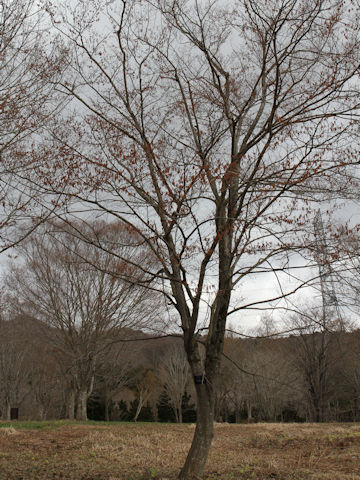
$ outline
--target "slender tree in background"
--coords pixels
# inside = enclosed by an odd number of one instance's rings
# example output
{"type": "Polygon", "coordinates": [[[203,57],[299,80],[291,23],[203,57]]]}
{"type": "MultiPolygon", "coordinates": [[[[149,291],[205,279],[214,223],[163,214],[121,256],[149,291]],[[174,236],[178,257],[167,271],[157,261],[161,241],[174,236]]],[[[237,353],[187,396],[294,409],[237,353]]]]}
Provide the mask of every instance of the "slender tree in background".
{"type": "MultiPolygon", "coordinates": [[[[9,281],[13,294],[21,301],[23,310],[37,318],[52,328],[48,330],[48,339],[57,349],[59,354],[54,353],[54,357],[65,363],[64,368],[69,379],[69,396],[70,408],[74,408],[74,398],[77,397],[76,419],[87,420],[86,405],[93,388],[95,374],[106,351],[115,342],[126,337],[126,329],[155,326],[159,312],[159,307],[148,289],[144,291],[140,284],[141,279],[128,263],[119,262],[115,256],[95,247],[91,244],[85,244],[71,234],[64,224],[47,224],[22,244],[21,251],[25,260],[25,265],[12,270],[9,281]],[[126,276],[132,279],[130,283],[123,280],[126,276]]],[[[112,249],[133,262],[146,261],[145,251],[138,251],[135,237],[121,225],[106,225],[99,223],[88,227],[87,234],[91,234],[100,241],[104,247],[110,244],[112,249]]],[[[69,411],[69,416],[73,418],[73,413],[69,411]]]]}
{"type": "Polygon", "coordinates": [[[73,45],[71,70],[60,88],[66,98],[72,97],[78,110],[77,116],[57,124],[47,149],[59,152],[58,161],[41,165],[37,173],[58,192],[66,191],[72,198],[99,213],[121,220],[134,228],[157,259],[157,265],[138,264],[143,275],[157,288],[163,290],[179,315],[185,349],[194,380],[197,398],[197,423],[192,445],[180,475],[182,479],[202,477],[213,435],[214,386],[219,369],[227,318],[231,314],[251,307],[256,308],[289,295],[310,280],[290,269],[292,256],[313,246],[312,209],[316,202],[353,194],[357,187],[359,91],[359,9],[354,2],[337,0],[252,0],[221,2],[174,0],[98,1],[49,8],[54,25],[73,45]],[[266,292],[258,291],[258,300],[240,299],[242,281],[249,276],[262,273],[276,274],[279,283],[286,278],[285,269],[293,280],[280,287],[277,298],[266,298],[266,292]],[[199,327],[207,328],[206,338],[201,340],[197,333],[199,327]],[[208,305],[207,316],[203,316],[202,301],[208,305]],[[203,341],[205,354],[200,356],[199,341],[203,341]]]}
{"type": "Polygon", "coordinates": [[[135,423],[136,422],[144,406],[145,406],[150,402],[154,403],[158,397],[160,388],[160,383],[158,378],[154,375],[153,370],[147,369],[149,370],[139,372],[139,377],[135,389],[136,393],[137,403],[135,414],[133,419],[135,423]]]}
{"type": "Polygon", "coordinates": [[[44,2],[31,0],[0,0],[0,252],[6,250],[18,242],[36,227],[55,208],[55,203],[46,203],[36,183],[30,182],[35,156],[36,146],[40,139],[39,134],[50,116],[59,111],[62,100],[54,95],[56,82],[60,79],[64,66],[64,48],[59,45],[53,35],[50,35],[51,23],[45,21],[44,2]],[[19,227],[26,224],[25,230],[19,227]]]}
{"type": "Polygon", "coordinates": [[[177,423],[182,423],[182,407],[183,399],[189,379],[190,369],[184,350],[180,344],[170,346],[164,353],[161,359],[159,367],[159,376],[172,409],[177,423]]]}

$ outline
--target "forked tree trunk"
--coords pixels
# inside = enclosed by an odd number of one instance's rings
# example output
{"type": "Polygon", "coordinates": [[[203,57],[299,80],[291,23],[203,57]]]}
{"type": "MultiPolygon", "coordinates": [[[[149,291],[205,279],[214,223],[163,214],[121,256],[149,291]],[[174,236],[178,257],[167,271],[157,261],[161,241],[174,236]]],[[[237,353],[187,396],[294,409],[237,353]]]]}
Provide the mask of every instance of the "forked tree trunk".
{"type": "MultiPolygon", "coordinates": [[[[198,480],[202,478],[213,438],[214,424],[214,408],[215,404],[214,387],[219,372],[224,343],[226,323],[232,288],[230,271],[231,267],[231,229],[227,229],[222,219],[226,218],[225,207],[221,206],[216,213],[218,218],[217,227],[220,236],[219,249],[219,279],[218,294],[212,306],[209,326],[205,346],[205,358],[200,354],[199,343],[195,333],[195,329],[198,316],[197,306],[191,318],[187,316],[189,312],[185,307],[183,311],[182,323],[184,334],[184,345],[190,367],[193,375],[197,399],[197,421],[192,444],[184,465],[179,475],[179,480],[198,480]]],[[[173,287],[175,298],[177,291],[175,283],[173,287]]]]}
{"type": "Polygon", "coordinates": [[[197,397],[197,418],[196,427],[191,447],[183,467],[179,475],[180,480],[197,480],[202,477],[210,449],[213,437],[214,411],[214,401],[212,388],[206,384],[195,384],[197,397]]]}
{"type": "Polygon", "coordinates": [[[210,328],[206,343],[206,351],[205,362],[202,361],[197,340],[192,336],[187,340],[185,331],[184,343],[192,373],[194,375],[197,405],[197,418],[195,431],[191,447],[185,462],[184,466],[180,472],[179,479],[184,480],[198,480],[202,478],[213,438],[214,424],[214,409],[215,403],[214,386],[220,367],[220,357],[222,352],[227,308],[229,303],[227,299],[227,302],[222,302],[221,307],[217,312],[217,322],[213,321],[213,325],[217,323],[217,328],[215,332],[210,328]]]}

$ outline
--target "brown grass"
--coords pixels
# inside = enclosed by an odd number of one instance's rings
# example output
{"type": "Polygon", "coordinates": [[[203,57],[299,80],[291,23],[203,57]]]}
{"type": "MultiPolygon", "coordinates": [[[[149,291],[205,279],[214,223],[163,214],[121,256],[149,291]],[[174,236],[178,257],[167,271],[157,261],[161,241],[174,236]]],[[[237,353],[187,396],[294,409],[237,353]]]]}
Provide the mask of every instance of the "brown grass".
{"type": "MultiPolygon", "coordinates": [[[[194,428],[190,425],[150,424],[139,424],[59,425],[55,428],[39,430],[0,428],[0,480],[107,480],[174,479],[183,463],[190,444],[194,428]]],[[[206,472],[205,479],[240,480],[360,480],[360,424],[262,424],[240,425],[216,424],[214,439],[206,472]]]]}

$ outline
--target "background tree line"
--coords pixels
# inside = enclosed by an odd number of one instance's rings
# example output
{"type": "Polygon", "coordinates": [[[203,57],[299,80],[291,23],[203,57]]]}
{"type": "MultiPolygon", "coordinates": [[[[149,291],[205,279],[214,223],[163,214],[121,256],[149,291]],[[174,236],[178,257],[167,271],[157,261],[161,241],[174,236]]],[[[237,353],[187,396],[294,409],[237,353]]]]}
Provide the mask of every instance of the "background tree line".
{"type": "MultiPolygon", "coordinates": [[[[90,390],[87,395],[84,413],[82,384],[75,382],[77,363],[71,365],[72,351],[61,338],[62,333],[34,318],[23,316],[0,321],[0,408],[3,420],[10,420],[10,407],[17,407],[21,417],[30,419],[65,418],[128,421],[141,421],[194,422],[196,418],[196,402],[188,364],[178,338],[153,339],[139,330],[121,329],[113,337],[114,343],[97,358],[90,390]]],[[[360,330],[320,331],[312,325],[302,331],[283,337],[235,338],[231,336],[226,338],[220,374],[215,386],[215,419],[220,422],[289,421],[311,422],[334,421],[360,421],[360,330]]]]}

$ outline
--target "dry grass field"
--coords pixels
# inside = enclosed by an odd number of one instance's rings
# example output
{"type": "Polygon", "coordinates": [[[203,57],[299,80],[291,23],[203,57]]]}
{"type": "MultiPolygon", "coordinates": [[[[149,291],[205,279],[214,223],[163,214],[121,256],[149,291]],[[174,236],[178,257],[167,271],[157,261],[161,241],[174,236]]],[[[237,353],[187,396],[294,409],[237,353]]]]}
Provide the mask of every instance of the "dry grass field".
{"type": "MultiPolygon", "coordinates": [[[[114,424],[98,423],[79,424],[66,422],[0,424],[0,480],[129,480],[174,479],[184,460],[191,441],[194,425],[118,423],[114,424]]],[[[204,479],[242,480],[360,480],[360,424],[257,424],[245,425],[217,424],[212,448],[204,479]]]]}

